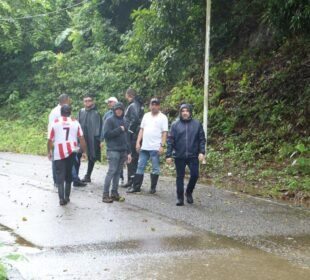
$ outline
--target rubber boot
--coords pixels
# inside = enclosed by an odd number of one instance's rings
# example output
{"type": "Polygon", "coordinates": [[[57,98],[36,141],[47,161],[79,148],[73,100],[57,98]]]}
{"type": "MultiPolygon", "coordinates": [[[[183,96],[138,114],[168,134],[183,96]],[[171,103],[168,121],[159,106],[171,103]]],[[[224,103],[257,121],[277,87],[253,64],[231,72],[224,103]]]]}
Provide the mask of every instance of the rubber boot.
{"type": "Polygon", "coordinates": [[[121,188],[128,188],[132,186],[133,184],[133,178],[128,176],[127,183],[120,185],[121,188]]]}
{"type": "Polygon", "coordinates": [[[141,187],[143,182],[144,175],[142,174],[136,174],[133,180],[133,186],[129,188],[126,192],[128,193],[132,193],[139,192],[141,191],[141,187]]]}
{"type": "Polygon", "coordinates": [[[67,203],[70,202],[71,185],[71,183],[67,183],[66,181],[65,186],[65,200],[67,203]]]}
{"type": "Polygon", "coordinates": [[[86,174],[82,180],[80,180],[84,183],[91,183],[91,180],[90,175],[86,174]]]}
{"type": "Polygon", "coordinates": [[[191,192],[187,190],[185,193],[186,199],[188,204],[193,204],[194,200],[193,202],[192,192],[191,192]]]}
{"type": "Polygon", "coordinates": [[[150,174],[151,181],[151,185],[150,192],[152,194],[156,193],[156,188],[159,176],[158,174],[150,174]]]}
{"type": "Polygon", "coordinates": [[[64,195],[64,184],[57,184],[58,189],[59,203],[61,205],[65,205],[66,203],[66,201],[64,195]]]}
{"type": "Polygon", "coordinates": [[[183,206],[184,204],[184,195],[182,196],[178,195],[177,197],[176,206],[183,206]]]}

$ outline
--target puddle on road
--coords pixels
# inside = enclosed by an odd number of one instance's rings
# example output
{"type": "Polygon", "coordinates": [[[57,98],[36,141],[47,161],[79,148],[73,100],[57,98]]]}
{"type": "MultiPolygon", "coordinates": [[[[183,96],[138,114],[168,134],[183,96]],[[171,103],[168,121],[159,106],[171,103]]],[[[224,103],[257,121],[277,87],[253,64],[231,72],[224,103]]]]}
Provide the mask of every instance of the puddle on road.
{"type": "Polygon", "coordinates": [[[132,279],[140,280],[151,279],[170,279],[221,280],[225,279],[234,280],[291,280],[295,279],[302,280],[309,280],[310,270],[294,265],[283,259],[256,249],[250,248],[224,238],[224,245],[221,237],[215,239],[208,236],[196,236],[189,238],[167,238],[156,240],[148,240],[117,243],[107,247],[103,244],[90,246],[85,250],[70,250],[66,248],[65,252],[60,249],[48,251],[34,256],[31,261],[33,267],[37,267],[35,272],[28,266],[20,267],[21,271],[30,279],[132,279]]]}
{"type": "MultiPolygon", "coordinates": [[[[29,263],[22,262],[15,264],[25,279],[129,279],[143,280],[148,279],[175,280],[173,279],[218,280],[228,279],[233,280],[290,280],[294,279],[303,280],[309,279],[310,269],[295,265],[281,258],[247,246],[228,238],[198,231],[195,236],[170,237],[107,243],[62,247],[26,254],[29,263]]],[[[8,229],[1,226],[0,231],[12,232],[8,229]]],[[[24,241],[21,243],[33,245],[24,241]]]]}

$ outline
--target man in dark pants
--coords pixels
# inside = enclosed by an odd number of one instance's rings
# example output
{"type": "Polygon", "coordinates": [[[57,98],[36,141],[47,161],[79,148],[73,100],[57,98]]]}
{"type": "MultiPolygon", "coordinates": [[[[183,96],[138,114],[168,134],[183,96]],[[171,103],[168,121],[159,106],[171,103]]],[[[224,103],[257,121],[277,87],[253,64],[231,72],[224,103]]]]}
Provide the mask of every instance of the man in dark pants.
{"type": "Polygon", "coordinates": [[[192,107],[188,104],[183,104],[180,108],[179,112],[180,114],[180,119],[173,123],[170,130],[167,143],[166,161],[168,164],[172,164],[172,157],[175,157],[175,162],[177,177],[176,176],[177,198],[176,206],[180,206],[184,205],[184,179],[186,166],[188,166],[190,170],[190,178],[185,193],[188,204],[193,204],[193,199],[192,194],[199,176],[199,161],[203,161],[205,153],[205,143],[206,143],[204,130],[200,122],[196,120],[192,119],[192,107]]]}
{"type": "Polygon", "coordinates": [[[107,157],[109,166],[108,171],[105,178],[104,185],[103,196],[102,201],[106,203],[110,203],[114,201],[119,201],[120,197],[118,191],[119,179],[120,175],[120,171],[123,167],[125,161],[126,159],[129,164],[131,160],[130,147],[127,136],[127,128],[123,117],[124,115],[124,107],[122,103],[118,102],[113,108],[114,115],[106,120],[103,130],[103,138],[105,139],[107,148],[107,157]],[[110,187],[112,181],[112,186],[111,197],[110,194],[110,187]]]}
{"type": "Polygon", "coordinates": [[[87,172],[81,182],[91,183],[91,176],[96,160],[101,161],[100,137],[101,133],[101,117],[95,105],[93,97],[90,95],[85,95],[83,99],[84,108],[79,111],[78,120],[81,125],[84,135],[87,146],[88,164],[87,172]]]}
{"type": "Polygon", "coordinates": [[[131,156],[132,158],[131,163],[127,164],[127,178],[128,180],[126,184],[121,186],[125,188],[131,187],[133,183],[133,179],[135,175],[137,168],[138,161],[139,155],[136,150],[136,142],[140,127],[141,120],[143,115],[143,107],[139,101],[137,97],[137,92],[133,89],[128,89],[125,96],[129,104],[125,112],[124,118],[128,129],[128,136],[131,147],[131,152],[132,152],[131,156]]]}
{"type": "MultiPolygon", "coordinates": [[[[101,140],[101,149],[103,149],[104,145],[103,143],[104,139],[103,134],[105,121],[110,117],[111,117],[114,115],[113,110],[114,105],[117,103],[118,103],[118,101],[116,97],[109,97],[106,101],[107,105],[109,110],[105,113],[102,119],[102,124],[101,137],[100,142],[101,140]]],[[[122,182],[123,185],[124,183],[123,167],[120,172],[120,178],[122,182]]]]}
{"type": "Polygon", "coordinates": [[[58,188],[59,201],[60,205],[65,205],[70,201],[70,197],[72,178],[72,168],[76,153],[79,148],[77,143],[79,139],[82,150],[86,152],[86,146],[85,141],[83,136],[83,132],[80,125],[77,121],[70,117],[71,113],[71,107],[68,105],[63,105],[61,108],[61,117],[56,119],[51,126],[51,128],[47,147],[48,151],[48,159],[50,160],[53,158],[55,162],[56,176],[56,184],[58,188]],[[54,147],[53,152],[52,156],[52,148],[54,147]]]}
{"type": "MultiPolygon", "coordinates": [[[[61,116],[61,114],[60,110],[62,106],[66,104],[70,105],[71,100],[67,94],[61,94],[58,99],[58,105],[54,108],[52,110],[49,115],[48,132],[48,136],[50,133],[51,127],[55,120],[61,116]]],[[[52,170],[54,186],[56,186],[56,172],[54,160],[52,160],[52,170]]]]}

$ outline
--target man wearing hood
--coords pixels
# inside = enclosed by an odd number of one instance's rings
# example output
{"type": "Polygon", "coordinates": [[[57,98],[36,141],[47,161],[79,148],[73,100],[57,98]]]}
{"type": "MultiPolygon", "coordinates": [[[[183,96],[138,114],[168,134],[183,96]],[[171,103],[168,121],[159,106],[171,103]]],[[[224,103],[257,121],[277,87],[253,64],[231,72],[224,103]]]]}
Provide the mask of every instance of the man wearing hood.
{"type": "Polygon", "coordinates": [[[174,157],[177,175],[176,177],[177,199],[176,205],[180,206],[184,205],[184,179],[186,166],[188,166],[190,170],[190,178],[185,193],[187,203],[192,204],[193,200],[192,194],[199,176],[199,161],[204,160],[205,150],[205,134],[202,125],[199,121],[192,119],[192,107],[188,104],[181,105],[179,112],[181,118],[172,124],[168,138],[167,144],[166,161],[168,164],[172,164],[172,157],[174,157]]]}
{"type": "Polygon", "coordinates": [[[113,110],[113,116],[107,119],[104,126],[103,131],[103,137],[106,141],[107,157],[109,166],[108,171],[105,178],[103,192],[103,196],[102,201],[106,203],[111,203],[114,201],[119,201],[120,197],[118,191],[120,171],[123,167],[124,162],[127,160],[128,164],[131,161],[130,146],[127,136],[127,132],[128,128],[124,120],[124,108],[123,103],[119,102],[114,105],[113,110]],[[111,196],[110,193],[110,187],[112,181],[112,185],[111,196]]]}
{"type": "Polygon", "coordinates": [[[87,150],[88,158],[88,165],[87,172],[81,182],[90,183],[91,181],[91,176],[96,160],[101,161],[100,139],[101,131],[101,117],[97,109],[92,96],[88,94],[83,97],[84,108],[79,111],[78,120],[81,125],[87,145],[88,151],[87,150]]]}

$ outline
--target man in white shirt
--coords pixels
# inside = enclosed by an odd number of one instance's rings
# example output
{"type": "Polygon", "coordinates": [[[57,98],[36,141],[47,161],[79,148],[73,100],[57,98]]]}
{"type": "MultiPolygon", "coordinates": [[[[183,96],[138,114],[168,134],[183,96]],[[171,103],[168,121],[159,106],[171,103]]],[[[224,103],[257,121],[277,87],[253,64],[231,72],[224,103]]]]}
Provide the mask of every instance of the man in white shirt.
{"type": "Polygon", "coordinates": [[[58,193],[60,202],[60,205],[66,205],[70,200],[69,195],[70,197],[72,178],[72,168],[77,152],[79,149],[78,140],[84,153],[86,150],[86,144],[83,136],[83,132],[79,123],[79,122],[70,117],[71,113],[71,108],[68,104],[61,107],[61,117],[57,118],[51,126],[48,142],[48,158],[49,160],[53,159],[55,163],[56,177],[56,184],[58,188],[58,193]]]}
{"type": "Polygon", "coordinates": [[[166,116],[160,110],[160,101],[156,98],[152,98],[150,102],[150,112],[146,113],[143,117],[141,122],[140,129],[137,140],[136,145],[136,149],[139,154],[138,166],[135,174],[133,186],[128,189],[126,193],[131,193],[140,192],[143,181],[144,173],[145,168],[149,159],[151,159],[152,164],[151,183],[150,193],[153,194],[156,192],[156,188],[160,171],[160,157],[164,152],[164,147],[166,143],[168,128],[168,120],[166,116]]]}
{"type": "MultiPolygon", "coordinates": [[[[58,99],[59,101],[58,105],[52,109],[49,115],[48,120],[48,137],[50,134],[51,127],[55,120],[56,119],[60,117],[61,117],[61,107],[66,104],[70,104],[70,100],[69,95],[65,94],[61,94],[58,99]]],[[[52,170],[54,186],[56,186],[56,172],[55,167],[54,160],[52,160],[52,170]]]]}

